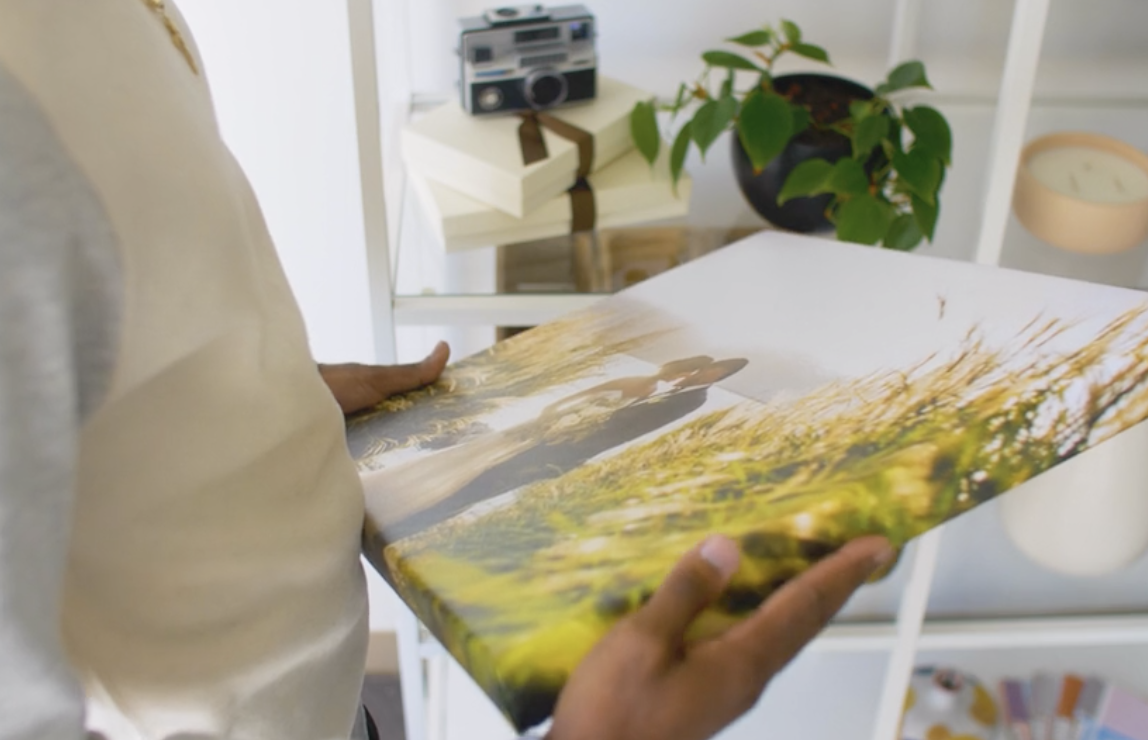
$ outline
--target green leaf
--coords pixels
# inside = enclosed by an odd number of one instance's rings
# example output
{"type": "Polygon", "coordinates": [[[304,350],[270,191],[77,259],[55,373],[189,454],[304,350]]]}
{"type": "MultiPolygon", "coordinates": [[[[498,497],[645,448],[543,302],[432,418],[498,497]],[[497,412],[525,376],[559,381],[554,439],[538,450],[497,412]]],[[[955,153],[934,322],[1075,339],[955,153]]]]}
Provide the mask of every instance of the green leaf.
{"type": "Polygon", "coordinates": [[[728,42],[750,47],[758,47],[766,45],[770,43],[773,37],[769,30],[760,30],[752,31],[737,37],[727,39],[728,42]]]}
{"type": "Polygon", "coordinates": [[[862,164],[857,160],[847,157],[843,157],[834,164],[833,171],[826,185],[828,190],[838,195],[853,196],[863,195],[869,192],[870,180],[862,164]]]}
{"type": "Polygon", "coordinates": [[[873,106],[870,101],[857,100],[851,102],[849,106],[850,113],[850,117],[856,121],[858,121],[871,115],[873,111],[873,106]]]}
{"type": "Polygon", "coordinates": [[[892,162],[893,168],[897,173],[899,183],[905,191],[917,196],[929,204],[935,203],[935,197],[941,183],[943,170],[941,162],[930,154],[922,150],[913,150],[906,154],[895,153],[892,162]]]}
{"type": "Polygon", "coordinates": [[[681,83],[674,101],[672,109],[673,114],[676,115],[687,102],[689,101],[690,97],[689,93],[690,89],[685,83],[681,83]]]}
{"type": "Polygon", "coordinates": [[[868,194],[851,198],[841,204],[836,215],[837,237],[843,241],[872,245],[877,244],[885,235],[893,216],[893,209],[891,205],[868,194]]]}
{"type": "Polygon", "coordinates": [[[655,110],[652,103],[643,101],[636,104],[631,112],[630,121],[631,134],[636,147],[646,161],[652,165],[656,160],[660,149],[661,139],[656,119],[655,110]]]}
{"type": "Polygon", "coordinates": [[[825,63],[830,64],[829,56],[826,50],[821,47],[814,45],[802,43],[794,43],[791,50],[804,57],[825,63]]]}
{"type": "Polygon", "coordinates": [[[942,114],[933,108],[926,106],[919,106],[904,111],[904,117],[905,123],[914,135],[913,149],[921,149],[940,160],[946,164],[951,164],[952,140],[952,133],[948,123],[942,114]]]}
{"type": "Polygon", "coordinates": [[[786,99],[774,92],[751,94],[743,104],[737,123],[738,135],[754,167],[755,171],[759,171],[780,154],[788,143],[793,133],[793,116],[790,105],[786,99]]]}
{"type": "Polygon", "coordinates": [[[679,132],[671,148],[670,167],[675,195],[677,187],[684,165],[691,139],[691,122],[686,122],[679,132]]]}
{"type": "Polygon", "coordinates": [[[791,110],[793,121],[792,136],[796,136],[810,127],[811,123],[811,115],[808,109],[799,105],[792,105],[791,110]]]}
{"type": "Polygon", "coordinates": [[[903,213],[894,219],[885,235],[883,243],[886,248],[902,251],[909,251],[918,246],[923,239],[924,235],[914,215],[909,213],[903,213]]]}
{"type": "Polygon", "coordinates": [[[876,95],[884,95],[904,89],[916,87],[932,88],[926,76],[924,65],[918,61],[910,61],[901,64],[889,73],[887,80],[876,88],[876,95]]]}
{"type": "MultiPolygon", "coordinates": [[[[904,152],[903,141],[903,126],[899,118],[890,118],[890,130],[885,140],[892,148],[894,152],[904,152]]],[[[891,152],[886,155],[891,160],[893,155],[891,152]]]]}
{"type": "Polygon", "coordinates": [[[698,109],[692,120],[691,134],[703,157],[709,148],[722,132],[731,122],[737,110],[737,101],[732,97],[726,97],[716,100],[709,100],[698,109]]]}
{"type": "Polygon", "coordinates": [[[931,242],[934,238],[935,230],[939,214],[939,203],[929,203],[914,195],[911,198],[911,204],[914,218],[925,237],[931,242]]]}
{"type": "Polygon", "coordinates": [[[800,44],[802,40],[802,35],[798,26],[793,22],[786,20],[782,20],[781,25],[787,41],[792,45],[800,44]]]}
{"type": "Polygon", "coordinates": [[[719,98],[720,97],[724,98],[732,95],[733,93],[735,78],[736,73],[734,69],[729,69],[726,79],[723,81],[719,98]]]}
{"type": "Polygon", "coordinates": [[[752,70],[761,70],[755,63],[744,57],[734,53],[717,50],[704,52],[702,58],[709,66],[733,69],[752,70]]]}
{"type": "Polygon", "coordinates": [[[834,168],[833,164],[823,159],[809,159],[799,164],[791,171],[778,195],[778,206],[794,198],[805,197],[827,192],[827,183],[833,172],[834,168]]]}
{"type": "Polygon", "coordinates": [[[862,160],[867,159],[872,149],[880,143],[889,133],[889,119],[882,115],[872,115],[861,119],[855,128],[852,136],[853,156],[862,160]]]}

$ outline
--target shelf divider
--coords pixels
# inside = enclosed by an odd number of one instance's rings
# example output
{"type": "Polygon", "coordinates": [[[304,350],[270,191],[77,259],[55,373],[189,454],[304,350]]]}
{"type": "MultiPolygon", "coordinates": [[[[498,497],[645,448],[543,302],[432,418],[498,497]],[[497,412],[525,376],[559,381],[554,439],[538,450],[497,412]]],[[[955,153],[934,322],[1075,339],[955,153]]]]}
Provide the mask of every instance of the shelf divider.
{"type": "Polygon", "coordinates": [[[921,13],[922,13],[922,0],[896,0],[894,15],[894,21],[887,67],[891,70],[902,62],[914,58],[917,54],[921,13]]]}
{"type": "Polygon", "coordinates": [[[1050,0],[1016,0],[1001,84],[989,156],[989,166],[981,228],[975,255],[979,264],[999,265],[1012,202],[1012,198],[1038,71],[1050,0]]]}
{"type": "Polygon", "coordinates": [[[368,285],[375,356],[375,361],[386,365],[396,361],[392,282],[385,194],[377,52],[375,42],[373,0],[347,0],[347,8],[356,122],[368,285]]]}
{"type": "Polygon", "coordinates": [[[910,576],[903,593],[896,623],[896,642],[892,647],[887,665],[877,719],[873,735],[874,740],[886,740],[896,737],[901,720],[905,696],[913,670],[920,636],[922,632],[942,538],[943,526],[924,534],[916,543],[910,576]]]}
{"type": "Polygon", "coordinates": [[[447,326],[531,326],[555,319],[565,314],[588,307],[604,298],[606,294],[488,294],[484,295],[447,295],[397,296],[394,301],[395,320],[400,325],[447,326]]]}

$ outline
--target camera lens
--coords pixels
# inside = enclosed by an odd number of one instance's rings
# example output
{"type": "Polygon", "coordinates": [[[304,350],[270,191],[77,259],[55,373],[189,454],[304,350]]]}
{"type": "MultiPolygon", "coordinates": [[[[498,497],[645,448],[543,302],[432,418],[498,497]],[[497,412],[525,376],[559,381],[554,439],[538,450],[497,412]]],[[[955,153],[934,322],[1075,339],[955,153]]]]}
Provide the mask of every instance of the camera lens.
{"type": "Polygon", "coordinates": [[[535,71],[524,81],[524,94],[533,108],[548,108],[559,104],[565,101],[567,94],[567,83],[564,76],[554,71],[535,71]]]}
{"type": "Polygon", "coordinates": [[[495,10],[494,12],[499,18],[509,19],[517,17],[519,13],[518,9],[513,7],[503,7],[495,10]]]}

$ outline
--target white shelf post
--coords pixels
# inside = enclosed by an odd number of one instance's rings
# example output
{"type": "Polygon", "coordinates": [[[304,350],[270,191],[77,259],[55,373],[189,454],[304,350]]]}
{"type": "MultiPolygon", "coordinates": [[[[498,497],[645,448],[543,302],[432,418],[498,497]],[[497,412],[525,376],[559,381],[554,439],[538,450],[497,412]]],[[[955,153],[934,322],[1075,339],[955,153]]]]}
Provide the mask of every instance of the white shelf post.
{"type": "Polygon", "coordinates": [[[416,616],[404,603],[396,599],[398,611],[395,616],[401,695],[404,717],[405,740],[427,740],[428,708],[427,694],[428,690],[426,664],[422,655],[420,625],[416,616]]]}
{"type": "Polygon", "coordinates": [[[975,255],[977,263],[995,265],[1000,263],[1020,157],[1023,146],[1040,57],[1050,0],[1016,0],[1000,90],[989,156],[989,166],[981,228],[975,255]]]}
{"type": "Polygon", "coordinates": [[[894,21],[887,67],[891,69],[900,63],[916,56],[918,43],[922,0],[896,0],[894,15],[894,21]]]}
{"type": "MultiPolygon", "coordinates": [[[[349,34],[358,144],[367,269],[375,358],[380,363],[396,362],[396,351],[392,280],[383,168],[383,148],[378,61],[376,46],[373,0],[347,0],[349,34]]],[[[405,735],[408,740],[426,740],[427,711],[425,667],[420,648],[420,629],[416,616],[397,599],[396,624],[401,688],[405,725],[405,735]]]]}
{"type": "Polygon", "coordinates": [[[391,363],[396,362],[396,352],[393,309],[393,297],[384,180],[378,66],[376,49],[373,0],[347,0],[353,84],[355,103],[368,284],[376,362],[391,363]]]}
{"type": "Polygon", "coordinates": [[[913,553],[912,570],[901,601],[896,624],[897,640],[891,652],[886,670],[881,698],[878,709],[878,716],[873,735],[873,740],[895,740],[901,720],[905,696],[914,666],[918,641],[922,632],[942,537],[943,528],[937,528],[927,533],[918,540],[913,553]]]}

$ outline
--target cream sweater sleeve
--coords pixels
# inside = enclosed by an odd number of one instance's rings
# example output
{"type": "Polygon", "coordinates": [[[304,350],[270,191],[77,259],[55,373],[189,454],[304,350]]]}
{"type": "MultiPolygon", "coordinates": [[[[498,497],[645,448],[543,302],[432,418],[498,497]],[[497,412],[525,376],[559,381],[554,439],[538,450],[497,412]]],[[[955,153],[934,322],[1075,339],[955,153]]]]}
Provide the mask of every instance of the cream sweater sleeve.
{"type": "Polygon", "coordinates": [[[101,397],[113,359],[119,315],[120,281],[116,244],[104,212],[88,184],[70,160],[34,102],[0,64],[0,740],[74,740],[83,737],[83,695],[62,651],[59,626],[61,589],[68,549],[79,428],[101,397]]]}

